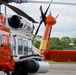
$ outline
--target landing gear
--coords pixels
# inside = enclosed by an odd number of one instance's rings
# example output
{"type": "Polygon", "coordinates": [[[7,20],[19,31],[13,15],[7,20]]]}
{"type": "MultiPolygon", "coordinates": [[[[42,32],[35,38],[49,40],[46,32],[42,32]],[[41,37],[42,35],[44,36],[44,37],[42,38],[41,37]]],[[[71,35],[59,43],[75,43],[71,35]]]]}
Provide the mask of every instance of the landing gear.
{"type": "Polygon", "coordinates": [[[27,75],[29,73],[26,73],[18,71],[15,71],[11,74],[14,75],[27,75]]]}
{"type": "Polygon", "coordinates": [[[11,75],[13,74],[9,71],[4,71],[7,75],[11,75]]]}
{"type": "Polygon", "coordinates": [[[12,75],[27,75],[29,73],[26,72],[21,68],[18,69],[12,72],[12,75]]]}
{"type": "Polygon", "coordinates": [[[15,71],[11,74],[14,75],[20,75],[22,74],[18,71],[15,71]]]}

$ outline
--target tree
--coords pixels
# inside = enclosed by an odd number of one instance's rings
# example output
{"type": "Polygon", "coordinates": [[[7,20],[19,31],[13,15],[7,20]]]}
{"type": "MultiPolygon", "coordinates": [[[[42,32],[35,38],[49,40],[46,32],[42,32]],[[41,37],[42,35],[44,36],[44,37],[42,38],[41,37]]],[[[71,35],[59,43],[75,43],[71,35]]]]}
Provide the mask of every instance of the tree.
{"type": "Polygon", "coordinates": [[[40,42],[39,41],[35,41],[33,44],[35,47],[39,49],[40,45],[40,42]]]}
{"type": "MultiPolygon", "coordinates": [[[[66,36],[64,38],[63,36],[60,40],[58,37],[54,37],[50,38],[51,43],[50,44],[50,49],[53,50],[58,49],[56,50],[67,49],[72,49],[76,48],[76,38],[70,38],[66,36]]],[[[34,43],[32,44],[39,49],[42,37],[41,36],[37,36],[37,37],[34,43]]]]}
{"type": "Polygon", "coordinates": [[[63,49],[63,48],[61,44],[60,39],[56,37],[54,37],[49,40],[51,40],[50,49],[59,49],[57,50],[62,49],[63,49]]]}
{"type": "Polygon", "coordinates": [[[38,35],[37,35],[35,39],[37,41],[41,41],[42,40],[42,36],[38,35]]]}
{"type": "Polygon", "coordinates": [[[64,48],[72,48],[71,44],[70,46],[71,40],[69,37],[66,36],[61,38],[61,42],[64,48]]]}
{"type": "Polygon", "coordinates": [[[76,47],[76,38],[71,38],[72,42],[74,47],[76,47]]]}

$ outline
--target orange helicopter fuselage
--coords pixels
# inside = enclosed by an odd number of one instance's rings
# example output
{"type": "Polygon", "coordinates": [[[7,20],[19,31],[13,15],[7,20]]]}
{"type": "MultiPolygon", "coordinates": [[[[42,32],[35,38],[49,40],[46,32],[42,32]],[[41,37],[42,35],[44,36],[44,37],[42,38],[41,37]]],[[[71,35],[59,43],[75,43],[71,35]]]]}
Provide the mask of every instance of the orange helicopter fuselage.
{"type": "Polygon", "coordinates": [[[12,52],[10,46],[10,41],[11,43],[10,38],[11,40],[10,35],[10,30],[4,26],[6,26],[6,17],[2,14],[0,14],[0,71],[14,70],[14,67],[15,63],[12,56],[12,52]]]}

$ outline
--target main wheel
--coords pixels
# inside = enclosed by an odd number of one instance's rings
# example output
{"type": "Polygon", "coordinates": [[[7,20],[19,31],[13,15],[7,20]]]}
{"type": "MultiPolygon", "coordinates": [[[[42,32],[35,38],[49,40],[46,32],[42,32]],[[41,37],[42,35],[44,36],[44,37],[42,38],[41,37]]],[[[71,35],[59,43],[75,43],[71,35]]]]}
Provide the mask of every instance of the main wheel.
{"type": "Polygon", "coordinates": [[[23,71],[24,70],[20,71],[22,70],[17,70],[13,72],[12,71],[12,75],[28,75],[28,73],[23,71]]]}
{"type": "Polygon", "coordinates": [[[11,75],[21,75],[20,71],[15,71],[11,73],[13,74],[11,75]]]}

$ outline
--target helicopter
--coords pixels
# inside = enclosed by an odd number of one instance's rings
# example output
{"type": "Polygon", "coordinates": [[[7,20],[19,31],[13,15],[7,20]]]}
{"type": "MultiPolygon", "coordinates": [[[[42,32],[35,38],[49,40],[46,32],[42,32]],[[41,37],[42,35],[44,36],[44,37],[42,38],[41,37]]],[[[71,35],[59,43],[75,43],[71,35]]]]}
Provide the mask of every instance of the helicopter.
{"type": "Polygon", "coordinates": [[[12,15],[8,16],[1,13],[0,14],[0,25],[1,31],[0,29],[1,39],[0,54],[1,59],[0,60],[1,60],[0,63],[0,71],[2,71],[6,73],[8,75],[14,75],[19,74],[19,75],[23,74],[26,75],[30,74],[28,75],[33,75],[41,73],[45,73],[48,72],[49,68],[49,63],[44,61],[43,60],[43,56],[40,54],[41,53],[35,50],[35,52],[34,52],[32,47],[32,43],[31,39],[29,35],[33,32],[34,28],[33,22],[34,23],[38,23],[35,20],[19,9],[6,3],[2,1],[1,3],[9,7],[16,12],[17,12],[18,15],[12,15]],[[23,15],[20,15],[21,14],[23,15]]]}
{"type": "MultiPolygon", "coordinates": [[[[16,74],[22,75],[20,74],[27,75],[36,75],[40,73],[45,73],[49,71],[49,63],[45,61],[44,60],[44,56],[40,53],[39,49],[38,51],[35,47],[33,47],[32,43],[34,40],[34,39],[38,32],[39,28],[43,21],[46,26],[47,29],[49,25],[51,28],[52,26],[52,25],[56,23],[56,21],[54,17],[50,14],[46,17],[47,12],[52,2],[52,0],[51,1],[46,11],[44,12],[46,13],[43,13],[42,6],[40,6],[41,16],[42,14],[42,19],[39,24],[39,27],[38,27],[36,32],[33,38],[33,40],[31,40],[30,34],[33,32],[34,28],[33,22],[34,23],[39,23],[33,19],[33,18],[29,16],[25,13],[16,7],[13,6],[8,4],[11,0],[1,0],[0,3],[1,4],[3,4],[12,9],[12,10],[18,14],[19,15],[12,15],[8,16],[1,13],[0,14],[0,42],[1,40],[0,45],[0,71],[2,71],[6,73],[8,75],[18,75],[16,74]]],[[[50,32],[49,31],[48,34],[47,41],[43,41],[42,43],[48,44],[48,41],[50,36],[50,32]]],[[[16,1],[19,1],[17,0],[12,0],[12,1],[13,3],[13,1],[17,3],[20,3],[16,1]]],[[[42,44],[41,47],[45,46],[46,45],[42,44]]],[[[50,29],[48,30],[50,31],[50,29]]],[[[46,46],[48,46],[47,44],[46,46]]]]}

